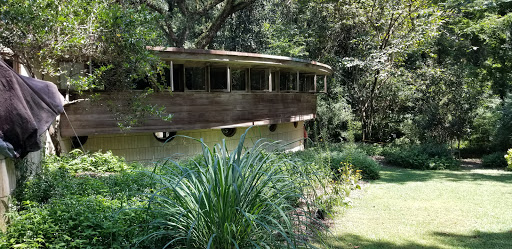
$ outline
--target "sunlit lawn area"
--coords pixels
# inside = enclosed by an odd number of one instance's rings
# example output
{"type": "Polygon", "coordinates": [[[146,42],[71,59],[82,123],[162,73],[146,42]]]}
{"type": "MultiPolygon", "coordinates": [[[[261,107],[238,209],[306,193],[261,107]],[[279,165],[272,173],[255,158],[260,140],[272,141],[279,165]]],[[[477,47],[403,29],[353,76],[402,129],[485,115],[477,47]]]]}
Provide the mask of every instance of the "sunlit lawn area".
{"type": "Polygon", "coordinates": [[[335,218],[335,223],[332,228],[332,233],[328,239],[328,244],[334,248],[498,248],[512,248],[512,173],[498,170],[428,171],[423,171],[389,168],[385,167],[381,173],[383,179],[372,182],[365,187],[361,196],[354,200],[354,206],[335,218]]]}

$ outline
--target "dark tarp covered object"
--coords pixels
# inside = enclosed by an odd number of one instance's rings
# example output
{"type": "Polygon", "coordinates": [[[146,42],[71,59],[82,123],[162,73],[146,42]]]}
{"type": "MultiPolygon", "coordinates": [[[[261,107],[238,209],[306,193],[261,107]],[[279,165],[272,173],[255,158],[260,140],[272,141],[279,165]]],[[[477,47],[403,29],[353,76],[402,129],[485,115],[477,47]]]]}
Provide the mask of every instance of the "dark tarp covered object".
{"type": "Polygon", "coordinates": [[[19,75],[10,68],[4,61],[0,59],[0,147],[3,143],[4,148],[0,148],[0,152],[5,151],[4,156],[10,156],[8,152],[13,150],[8,148],[10,144],[19,157],[25,157],[30,152],[41,149],[39,136],[45,132],[58,115],[64,111],[63,105],[64,101],[63,97],[53,83],[39,80],[19,75]]]}

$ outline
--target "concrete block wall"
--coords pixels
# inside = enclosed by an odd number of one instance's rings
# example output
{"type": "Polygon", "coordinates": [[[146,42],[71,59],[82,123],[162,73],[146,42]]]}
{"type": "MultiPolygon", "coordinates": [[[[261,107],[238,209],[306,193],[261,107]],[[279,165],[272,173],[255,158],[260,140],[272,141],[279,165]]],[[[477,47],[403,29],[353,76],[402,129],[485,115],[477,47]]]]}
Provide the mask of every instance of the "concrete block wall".
{"type": "MultiPolygon", "coordinates": [[[[137,161],[147,163],[155,162],[169,157],[175,159],[193,156],[201,152],[202,148],[200,143],[188,138],[182,137],[177,137],[165,144],[160,142],[154,137],[153,133],[134,133],[130,134],[123,134],[101,135],[89,136],[87,141],[84,145],[85,150],[93,152],[101,150],[104,151],[112,151],[114,155],[122,156],[128,161],[137,161]]],[[[303,141],[303,122],[297,122],[297,127],[292,123],[282,123],[277,125],[277,129],[271,133],[267,125],[252,127],[246,137],[245,146],[250,148],[259,138],[267,138],[275,141],[279,140],[286,144],[285,150],[300,150],[304,148],[303,141]]],[[[223,135],[220,129],[186,130],[177,132],[177,135],[187,136],[199,139],[202,138],[207,145],[211,147],[225,139],[228,149],[233,150],[238,144],[241,135],[246,131],[247,127],[242,128],[237,128],[236,134],[230,138],[223,135]]],[[[65,147],[69,151],[71,147],[69,138],[64,141],[65,147]]]]}

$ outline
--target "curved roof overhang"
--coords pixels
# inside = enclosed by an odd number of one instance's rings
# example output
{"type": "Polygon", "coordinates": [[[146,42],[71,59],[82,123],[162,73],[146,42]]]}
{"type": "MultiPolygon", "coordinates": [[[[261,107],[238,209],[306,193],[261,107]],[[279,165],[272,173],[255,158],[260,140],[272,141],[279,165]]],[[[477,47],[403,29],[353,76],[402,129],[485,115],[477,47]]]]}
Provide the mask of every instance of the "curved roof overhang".
{"type": "Polygon", "coordinates": [[[308,73],[313,73],[319,75],[329,75],[333,73],[331,66],[314,61],[282,56],[278,56],[262,54],[239,52],[216,50],[188,49],[169,47],[148,47],[148,49],[159,52],[156,54],[164,60],[172,61],[176,63],[199,62],[215,65],[223,65],[249,67],[274,68],[282,70],[290,70],[308,73]]]}

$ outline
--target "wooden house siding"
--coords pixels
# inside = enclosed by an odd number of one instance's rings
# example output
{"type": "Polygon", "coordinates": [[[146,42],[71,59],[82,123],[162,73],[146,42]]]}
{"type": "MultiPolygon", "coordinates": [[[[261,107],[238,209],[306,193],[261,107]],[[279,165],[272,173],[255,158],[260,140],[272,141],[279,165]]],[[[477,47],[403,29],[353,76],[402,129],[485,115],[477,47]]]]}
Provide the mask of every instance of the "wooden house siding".
{"type": "Polygon", "coordinates": [[[69,121],[64,114],[61,118],[61,135],[65,137],[75,136],[72,126],[78,136],[85,136],[103,134],[140,133],[202,129],[211,129],[233,127],[247,127],[253,125],[261,125],[303,121],[315,118],[317,98],[316,94],[300,93],[235,93],[217,92],[155,93],[147,98],[147,104],[165,107],[167,112],[174,115],[171,122],[164,121],[156,117],[149,117],[139,126],[126,130],[121,130],[118,126],[112,110],[114,105],[117,110],[125,105],[129,95],[134,93],[103,93],[101,99],[92,101],[84,101],[69,105],[65,108],[69,121]]]}

